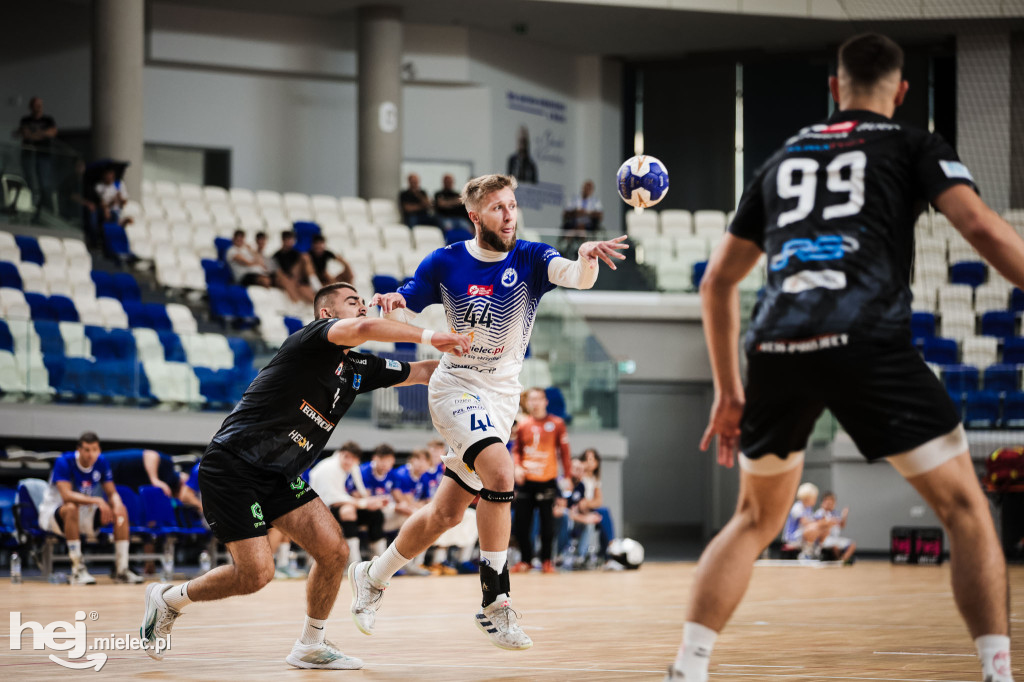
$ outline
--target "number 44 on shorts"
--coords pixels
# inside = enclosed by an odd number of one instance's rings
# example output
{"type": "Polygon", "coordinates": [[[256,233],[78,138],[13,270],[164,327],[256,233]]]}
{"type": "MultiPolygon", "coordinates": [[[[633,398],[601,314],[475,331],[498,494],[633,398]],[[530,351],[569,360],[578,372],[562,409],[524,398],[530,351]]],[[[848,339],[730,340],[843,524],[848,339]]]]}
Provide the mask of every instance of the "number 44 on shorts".
{"type": "Polygon", "coordinates": [[[493,429],[494,427],[489,418],[490,415],[484,414],[482,419],[478,420],[476,414],[471,413],[470,418],[470,430],[472,431],[479,430],[486,433],[487,429],[489,428],[493,429]]]}

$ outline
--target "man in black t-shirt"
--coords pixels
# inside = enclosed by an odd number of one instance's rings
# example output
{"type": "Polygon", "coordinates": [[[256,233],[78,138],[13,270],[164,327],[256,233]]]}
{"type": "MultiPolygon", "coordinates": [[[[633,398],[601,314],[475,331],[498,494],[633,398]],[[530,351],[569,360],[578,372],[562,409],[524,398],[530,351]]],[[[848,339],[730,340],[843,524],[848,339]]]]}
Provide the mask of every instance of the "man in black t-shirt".
{"type": "Polygon", "coordinates": [[[351,265],[341,256],[335,254],[326,248],[326,242],[324,237],[318,234],[312,237],[310,251],[305,256],[308,264],[307,271],[311,276],[315,276],[323,286],[332,283],[352,283],[354,275],[351,265]],[[328,270],[328,265],[331,261],[335,261],[341,265],[342,269],[337,275],[332,275],[328,270]]]}
{"type": "Polygon", "coordinates": [[[304,258],[302,253],[295,249],[296,238],[294,231],[286,230],[281,233],[281,248],[273,254],[270,265],[275,285],[285,291],[293,301],[306,301],[313,303],[314,293],[309,281],[310,267],[308,259],[304,258]]]}
{"type": "Polygon", "coordinates": [[[399,193],[399,204],[404,224],[411,228],[417,225],[434,225],[434,220],[431,214],[431,202],[424,190],[420,186],[420,177],[414,173],[407,176],[408,187],[399,193]]]}
{"type": "Polygon", "coordinates": [[[347,545],[329,510],[301,476],[318,458],[336,426],[357,396],[381,387],[426,384],[437,365],[437,360],[406,363],[350,351],[368,340],[428,343],[438,350],[460,354],[470,348],[469,336],[443,332],[436,333],[389,320],[366,318],[367,307],[352,285],[340,283],[321,288],[314,303],[317,319],[289,337],[269,364],[260,371],[212,440],[200,464],[198,475],[205,517],[217,538],[225,544],[234,561],[178,586],[154,583],[147,586],[145,615],[140,634],[151,657],[160,660],[174,621],[191,601],[210,601],[257,591],[274,578],[274,562],[266,531],[271,524],[302,546],[316,562],[307,579],[307,612],[304,631],[285,661],[298,668],[356,669],[363,666],[360,660],[346,656],[324,638],[323,628],[337,596],[348,555],[347,545]]]}
{"type": "Polygon", "coordinates": [[[50,116],[43,113],[43,100],[38,97],[32,97],[29,102],[30,114],[21,118],[18,128],[13,135],[20,138],[22,142],[21,162],[26,181],[33,194],[38,213],[45,201],[52,204],[52,194],[54,186],[51,150],[57,131],[55,120],[50,116]]]}
{"type": "Polygon", "coordinates": [[[689,603],[680,651],[666,679],[706,682],[712,646],[748,587],[753,561],[780,531],[801,478],[805,445],[816,420],[824,408],[830,409],[868,460],[887,459],[930,504],[951,536],[953,595],[976,645],[986,682],[1010,682],[1006,568],[986,500],[976,477],[958,414],[945,390],[910,342],[910,282],[915,219],[930,201],[999,272],[1016,285],[1024,288],[1024,240],[980,199],[970,173],[940,136],[909,128],[891,119],[909,87],[902,79],[903,51],[886,37],[870,33],[850,39],[840,48],[838,75],[829,80],[839,110],[826,121],[800,130],[760,169],[742,197],[727,236],[713,254],[701,285],[704,325],[714,377],[715,398],[702,449],[717,435],[718,462],[731,467],[737,447],[740,452],[740,499],[734,516],[702,554],[689,603]],[[738,284],[765,254],[769,271],[764,296],[755,309],[746,342],[749,370],[745,389],[740,383],[737,339],[739,327],[738,284]]]}
{"type": "Polygon", "coordinates": [[[434,194],[435,213],[440,226],[446,231],[457,228],[463,229],[472,232],[474,229],[470,221],[465,207],[462,202],[461,193],[454,189],[454,178],[450,173],[443,176],[443,188],[434,194]]]}

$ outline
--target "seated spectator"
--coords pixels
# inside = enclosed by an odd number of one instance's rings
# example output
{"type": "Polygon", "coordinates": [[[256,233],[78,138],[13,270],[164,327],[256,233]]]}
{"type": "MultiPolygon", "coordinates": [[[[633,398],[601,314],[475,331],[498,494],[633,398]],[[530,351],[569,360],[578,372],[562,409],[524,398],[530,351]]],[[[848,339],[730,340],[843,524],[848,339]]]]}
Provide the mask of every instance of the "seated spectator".
{"type": "Polygon", "coordinates": [[[104,170],[101,181],[95,186],[95,193],[98,198],[98,210],[102,223],[114,222],[121,225],[132,222],[131,218],[122,219],[122,211],[129,197],[125,183],[116,177],[115,168],[109,167],[104,170]]]}
{"type": "Polygon", "coordinates": [[[312,303],[316,294],[310,284],[309,276],[312,271],[312,266],[302,253],[295,249],[296,238],[294,232],[289,229],[281,233],[282,247],[273,254],[269,263],[274,279],[275,285],[285,291],[291,300],[312,303]]]}
{"type": "Polygon", "coordinates": [[[408,188],[402,191],[399,196],[399,204],[404,223],[411,228],[417,225],[434,225],[434,220],[431,214],[431,203],[429,198],[420,186],[420,177],[414,173],[408,176],[408,188]]]}
{"type": "Polygon", "coordinates": [[[350,265],[345,259],[327,249],[325,238],[321,235],[313,235],[310,251],[305,255],[309,265],[307,271],[314,290],[318,290],[322,286],[338,282],[351,284],[353,282],[354,274],[350,265]]]}
{"type": "Polygon", "coordinates": [[[566,570],[598,565],[597,550],[597,528],[603,518],[598,512],[588,509],[586,502],[587,487],[583,481],[584,467],[582,457],[574,460],[571,465],[570,482],[572,488],[568,496],[561,498],[556,506],[556,515],[565,519],[564,530],[567,536],[562,556],[562,566],[566,570]]]}
{"type": "Polygon", "coordinates": [[[450,173],[443,176],[443,188],[434,194],[435,216],[440,226],[446,231],[458,228],[473,232],[474,228],[468,217],[466,209],[462,202],[460,193],[454,189],[454,178],[450,173]]]}
{"type": "Polygon", "coordinates": [[[571,252],[576,250],[582,242],[592,239],[594,234],[600,230],[603,216],[603,208],[600,200],[593,196],[594,184],[592,180],[585,180],[580,193],[569,202],[563,212],[562,221],[562,241],[560,245],[565,252],[571,252]]]}
{"type": "Polygon", "coordinates": [[[603,495],[600,470],[601,466],[601,458],[596,449],[588,447],[580,457],[583,469],[581,478],[585,494],[580,506],[581,512],[595,512],[602,517],[599,523],[600,541],[598,548],[598,554],[605,559],[607,546],[615,537],[614,526],[609,509],[603,505],[603,495]]]}
{"type": "Polygon", "coordinates": [[[841,560],[845,563],[852,563],[856,546],[852,539],[840,536],[841,530],[845,528],[849,513],[849,507],[844,507],[841,513],[836,512],[836,498],[833,492],[828,491],[823,494],[820,507],[814,514],[814,519],[826,521],[829,525],[829,533],[822,542],[822,549],[829,551],[833,559],[841,560]]]}
{"type": "Polygon", "coordinates": [[[261,285],[268,288],[271,283],[267,266],[261,255],[245,242],[245,231],[239,229],[234,232],[231,247],[227,250],[225,258],[231,269],[235,282],[243,286],[261,285]]]}
{"type": "Polygon", "coordinates": [[[797,493],[797,498],[792,507],[783,530],[783,542],[801,547],[799,559],[819,559],[821,554],[821,542],[828,536],[830,525],[825,521],[814,520],[814,506],[817,500],[819,492],[817,487],[808,481],[799,486],[797,493]]]}
{"type": "Polygon", "coordinates": [[[350,441],[342,445],[340,449],[314,466],[309,475],[310,484],[338,520],[350,550],[349,563],[361,561],[359,527],[366,527],[372,553],[379,556],[386,547],[383,510],[390,500],[385,496],[370,496],[361,477],[360,465],[361,449],[356,443],[350,441]]]}
{"type": "MultiPolygon", "coordinates": [[[[404,466],[392,470],[392,474],[395,484],[391,494],[396,499],[395,510],[396,514],[407,518],[429,502],[431,478],[428,473],[431,458],[425,449],[417,449],[412,451],[407,462],[404,466]]],[[[409,573],[425,575],[430,571],[424,566],[428,550],[414,559],[406,569],[409,573]]]]}
{"type": "Polygon", "coordinates": [[[143,579],[128,569],[129,535],[130,521],[123,503],[117,492],[109,463],[102,456],[99,438],[94,432],[85,432],[79,437],[76,451],[65,453],[56,460],[49,480],[50,484],[40,508],[39,521],[40,527],[66,539],[72,571],[69,583],[74,584],[95,584],[95,579],[87,570],[82,557],[81,539],[83,535],[93,541],[102,526],[113,525],[115,556],[114,582],[123,583],[140,583],[143,579]]]}
{"type": "Polygon", "coordinates": [[[267,537],[271,552],[275,557],[275,579],[292,579],[305,578],[306,574],[293,565],[291,547],[291,538],[277,528],[271,527],[268,531],[267,537]]]}

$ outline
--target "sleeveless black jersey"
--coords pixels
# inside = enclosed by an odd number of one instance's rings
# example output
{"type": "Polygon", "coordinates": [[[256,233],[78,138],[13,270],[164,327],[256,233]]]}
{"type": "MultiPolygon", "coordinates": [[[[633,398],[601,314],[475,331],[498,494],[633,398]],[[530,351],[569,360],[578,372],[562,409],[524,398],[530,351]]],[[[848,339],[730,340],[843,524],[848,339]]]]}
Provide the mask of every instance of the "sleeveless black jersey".
{"type": "Polygon", "coordinates": [[[953,150],[939,135],[909,128],[871,111],[838,111],[825,122],[802,129],[764,164],[743,194],[729,232],[757,244],[767,256],[767,279],[764,296],[755,308],[746,341],[747,352],[794,352],[863,341],[910,340],[911,294],[909,286],[914,248],[914,224],[921,211],[944,190],[959,183],[975,187],[972,177],[953,150]]]}
{"type": "Polygon", "coordinates": [[[313,464],[327,443],[334,429],[358,394],[400,383],[408,379],[410,364],[349,351],[328,341],[328,331],[338,319],[319,319],[289,336],[272,360],[257,375],[213,439],[215,443],[258,468],[283,474],[287,478],[294,478],[313,464]]]}

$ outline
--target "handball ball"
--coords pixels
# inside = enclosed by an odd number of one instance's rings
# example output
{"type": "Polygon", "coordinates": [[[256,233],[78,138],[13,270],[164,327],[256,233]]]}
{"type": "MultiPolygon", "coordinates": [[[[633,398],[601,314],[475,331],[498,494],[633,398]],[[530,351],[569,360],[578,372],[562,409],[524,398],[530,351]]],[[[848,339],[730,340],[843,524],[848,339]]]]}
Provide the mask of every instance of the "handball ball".
{"type": "Polygon", "coordinates": [[[644,562],[645,554],[643,546],[638,542],[629,538],[611,540],[607,549],[607,554],[609,558],[617,562],[627,569],[637,569],[644,562]]]}
{"type": "Polygon", "coordinates": [[[667,193],[669,186],[669,179],[667,170],[662,162],[656,158],[648,155],[639,155],[631,158],[622,164],[617,173],[617,187],[620,197],[628,204],[634,207],[644,208],[653,206],[661,201],[667,193]]]}

